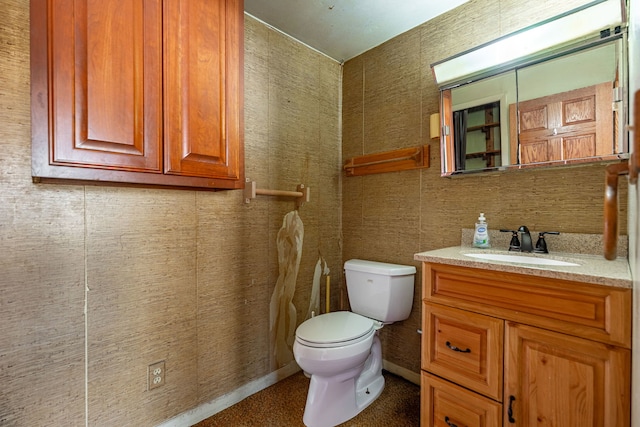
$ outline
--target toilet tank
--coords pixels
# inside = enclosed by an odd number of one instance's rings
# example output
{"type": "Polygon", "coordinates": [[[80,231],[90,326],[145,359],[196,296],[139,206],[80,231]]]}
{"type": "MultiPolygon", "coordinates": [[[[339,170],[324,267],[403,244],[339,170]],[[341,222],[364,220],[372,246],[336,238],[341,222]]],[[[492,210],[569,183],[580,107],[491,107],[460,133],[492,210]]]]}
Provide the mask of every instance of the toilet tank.
{"type": "Polygon", "coordinates": [[[344,270],[349,300],[352,312],[386,323],[390,323],[407,319],[411,311],[414,293],[414,284],[416,268],[412,266],[378,262],[356,259],[345,261],[344,270]]]}

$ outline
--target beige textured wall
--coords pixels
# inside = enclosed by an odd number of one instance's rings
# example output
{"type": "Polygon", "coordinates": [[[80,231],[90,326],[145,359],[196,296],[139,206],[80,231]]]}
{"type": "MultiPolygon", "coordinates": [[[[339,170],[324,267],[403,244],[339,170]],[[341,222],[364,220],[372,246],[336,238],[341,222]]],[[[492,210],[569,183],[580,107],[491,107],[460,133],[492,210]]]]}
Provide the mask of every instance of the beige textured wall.
{"type": "MultiPolygon", "coordinates": [[[[491,229],[512,228],[524,224],[533,230],[556,230],[562,232],[602,233],[604,167],[599,165],[454,178],[440,178],[440,144],[429,139],[429,115],[438,111],[439,94],[429,68],[430,64],[587,2],[583,0],[566,1],[472,0],[459,7],[347,62],[343,74],[343,158],[425,144],[431,145],[431,167],[426,169],[343,179],[343,259],[356,257],[414,265],[413,253],[460,244],[461,228],[472,228],[479,212],[485,212],[491,229]]],[[[420,369],[420,339],[416,331],[421,325],[420,280],[418,278],[412,314],[407,321],[382,328],[384,359],[416,372],[420,369]]],[[[621,179],[620,188],[621,212],[621,230],[626,230],[626,180],[621,179]]],[[[553,251],[553,240],[549,238],[549,246],[553,251]]]]}
{"type": "MultiPolygon", "coordinates": [[[[274,371],[269,355],[269,301],[278,274],[275,238],[285,213],[295,208],[292,200],[260,197],[245,206],[241,191],[213,192],[72,185],[32,185],[30,173],[29,29],[28,2],[21,0],[0,0],[0,32],[0,426],[77,425],[106,426],[152,426],[274,371]],[[160,360],[166,360],[166,386],[147,392],[147,364],[160,360]]],[[[341,210],[340,165],[340,65],[246,17],[246,48],[246,173],[262,188],[293,190],[301,182],[312,187],[312,201],[300,210],[306,230],[298,286],[294,301],[299,313],[306,314],[315,263],[320,253],[328,262],[337,285],[341,281],[340,214],[341,210]]]]}
{"type": "MultiPolygon", "coordinates": [[[[28,1],[0,0],[0,167],[0,425],[84,425],[154,425],[273,371],[268,342],[269,300],[278,275],[275,239],[284,215],[294,206],[291,201],[261,197],[244,206],[241,191],[213,193],[206,192],[69,185],[33,185],[30,178],[29,54],[28,1]],[[163,359],[167,362],[167,385],[152,392],[146,392],[146,364],[163,359]]],[[[249,18],[245,19],[245,107],[247,176],[257,181],[260,187],[291,189],[301,182],[312,187],[312,202],[301,209],[306,235],[295,303],[299,313],[307,311],[313,269],[320,254],[329,262],[335,287],[342,283],[342,261],[354,257],[410,264],[415,252],[459,243],[460,229],[471,225],[480,210],[486,211],[491,227],[527,225],[534,229],[551,228],[567,232],[600,232],[603,170],[595,166],[457,179],[439,178],[439,147],[428,139],[428,115],[437,111],[438,95],[428,64],[547,16],[553,1],[475,0],[346,63],[343,83],[339,65],[249,18]],[[431,143],[431,169],[342,179],[340,158],[427,143],[431,143]],[[344,138],[341,155],[341,118],[344,138]],[[341,90],[344,114],[340,117],[341,90]]],[[[383,329],[384,358],[409,370],[419,371],[419,279],[411,319],[383,329]]],[[[340,295],[336,291],[332,304],[337,307],[340,295]]],[[[624,211],[627,192],[621,192],[624,211]]],[[[561,3],[567,8],[579,1],[561,3]]]]}

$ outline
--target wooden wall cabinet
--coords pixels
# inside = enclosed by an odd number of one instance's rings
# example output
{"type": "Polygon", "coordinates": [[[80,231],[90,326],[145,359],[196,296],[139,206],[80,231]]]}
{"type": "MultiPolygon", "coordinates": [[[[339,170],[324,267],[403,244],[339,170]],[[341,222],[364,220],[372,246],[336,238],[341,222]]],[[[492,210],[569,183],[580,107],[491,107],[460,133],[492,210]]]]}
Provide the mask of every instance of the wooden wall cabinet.
{"type": "Polygon", "coordinates": [[[423,316],[421,426],[472,426],[477,427],[546,425],[584,427],[596,426],[625,427],[630,426],[631,290],[587,284],[578,282],[424,262],[423,267],[423,316]]]}
{"type": "Polygon", "coordinates": [[[33,179],[64,179],[219,189],[244,188],[243,115],[243,41],[244,9],[242,0],[148,0],[136,2],[111,0],[31,0],[32,160],[33,179]]]}

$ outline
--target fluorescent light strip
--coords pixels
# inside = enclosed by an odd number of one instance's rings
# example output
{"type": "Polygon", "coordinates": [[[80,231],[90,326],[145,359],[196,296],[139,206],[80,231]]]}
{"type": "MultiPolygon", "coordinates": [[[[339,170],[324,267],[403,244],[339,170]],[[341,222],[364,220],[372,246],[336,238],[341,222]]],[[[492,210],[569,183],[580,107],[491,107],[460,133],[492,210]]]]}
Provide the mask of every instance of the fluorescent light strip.
{"type": "Polygon", "coordinates": [[[595,34],[604,29],[613,27],[622,23],[622,10],[620,0],[608,0],[560,17],[501,38],[493,42],[433,65],[432,68],[436,82],[440,85],[460,80],[464,77],[473,75],[527,56],[595,34]]]}

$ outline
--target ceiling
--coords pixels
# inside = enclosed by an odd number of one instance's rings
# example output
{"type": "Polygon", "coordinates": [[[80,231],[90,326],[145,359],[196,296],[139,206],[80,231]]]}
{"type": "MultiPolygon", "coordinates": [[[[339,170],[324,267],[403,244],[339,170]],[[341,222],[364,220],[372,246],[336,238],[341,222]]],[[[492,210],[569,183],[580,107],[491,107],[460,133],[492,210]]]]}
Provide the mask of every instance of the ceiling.
{"type": "Polygon", "coordinates": [[[469,0],[290,0],[244,0],[245,12],[288,35],[340,62],[350,59],[396,36],[464,3],[469,0]]]}

